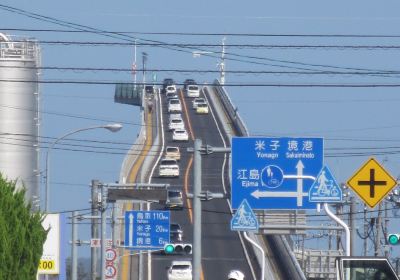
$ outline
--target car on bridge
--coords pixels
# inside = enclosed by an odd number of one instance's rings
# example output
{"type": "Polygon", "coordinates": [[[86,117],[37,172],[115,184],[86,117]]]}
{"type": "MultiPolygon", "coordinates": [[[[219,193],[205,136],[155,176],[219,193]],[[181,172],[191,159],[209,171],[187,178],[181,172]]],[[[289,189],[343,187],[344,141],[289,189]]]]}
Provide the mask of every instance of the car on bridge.
{"type": "Polygon", "coordinates": [[[177,92],[176,87],[175,85],[170,85],[166,87],[166,94],[171,93],[175,93],[177,92]]]}
{"type": "Polygon", "coordinates": [[[209,108],[208,104],[204,103],[199,103],[196,108],[196,113],[199,114],[208,114],[209,112],[209,108]]]}
{"type": "Polygon", "coordinates": [[[185,91],[189,85],[195,85],[197,84],[194,79],[186,79],[183,84],[184,86],[185,91]]]}
{"type": "Polygon", "coordinates": [[[191,261],[178,260],[180,261],[174,260],[176,261],[172,261],[171,265],[168,270],[168,280],[192,280],[192,265],[191,261]]]}
{"type": "Polygon", "coordinates": [[[168,190],[167,195],[167,200],[165,204],[165,208],[168,209],[183,209],[183,196],[181,191],[179,190],[168,190]]]}
{"type": "Polygon", "coordinates": [[[237,270],[231,270],[228,275],[228,280],[244,280],[244,275],[241,271],[237,270]]]}
{"type": "Polygon", "coordinates": [[[168,158],[164,158],[160,161],[159,170],[159,177],[179,177],[180,173],[178,164],[176,159],[168,158]]]}
{"type": "Polygon", "coordinates": [[[182,242],[183,238],[183,231],[180,224],[176,223],[171,223],[170,226],[170,242],[182,242]]]}
{"type": "Polygon", "coordinates": [[[203,98],[196,98],[192,101],[192,105],[193,109],[195,109],[196,111],[198,104],[207,104],[206,100],[203,98]]]}
{"type": "Polygon", "coordinates": [[[172,140],[175,141],[188,141],[189,139],[189,137],[187,131],[184,129],[175,129],[173,132],[172,136],[172,140]]]}
{"type": "Polygon", "coordinates": [[[173,146],[167,146],[165,152],[165,157],[170,158],[176,159],[178,162],[181,158],[181,155],[179,147],[173,146]]]}
{"type": "Polygon", "coordinates": [[[199,86],[195,85],[188,85],[186,91],[187,96],[190,97],[199,97],[200,95],[200,91],[199,86]]]}
{"type": "Polygon", "coordinates": [[[171,130],[180,129],[184,129],[185,127],[185,125],[182,119],[171,119],[168,125],[168,129],[171,130]]]}
{"type": "Polygon", "coordinates": [[[182,106],[180,100],[176,98],[177,99],[170,99],[168,103],[168,113],[175,112],[182,112],[182,106]]]}

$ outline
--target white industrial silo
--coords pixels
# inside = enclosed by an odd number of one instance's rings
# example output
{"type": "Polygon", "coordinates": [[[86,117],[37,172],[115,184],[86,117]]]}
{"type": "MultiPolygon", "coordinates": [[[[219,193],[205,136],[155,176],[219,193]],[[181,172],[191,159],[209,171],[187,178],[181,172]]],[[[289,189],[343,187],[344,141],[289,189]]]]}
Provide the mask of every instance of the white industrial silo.
{"type": "Polygon", "coordinates": [[[26,197],[36,205],[39,198],[39,144],[38,140],[39,132],[39,90],[38,81],[40,61],[40,50],[37,42],[31,39],[7,35],[0,33],[0,171],[5,178],[9,179],[16,180],[19,187],[25,186],[27,190],[26,197]]]}

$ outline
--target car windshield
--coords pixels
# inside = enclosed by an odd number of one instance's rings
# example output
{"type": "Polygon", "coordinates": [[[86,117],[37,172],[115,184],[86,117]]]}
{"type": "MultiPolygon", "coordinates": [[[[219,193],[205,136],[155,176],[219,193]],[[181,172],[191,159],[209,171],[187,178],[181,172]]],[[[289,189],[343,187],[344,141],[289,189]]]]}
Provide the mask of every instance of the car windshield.
{"type": "Polygon", "coordinates": [[[198,104],[198,106],[199,108],[204,107],[206,108],[207,106],[207,104],[203,103],[202,103],[198,104]]]}
{"type": "Polygon", "coordinates": [[[198,87],[196,86],[189,86],[188,89],[191,90],[198,90],[198,87]]]}
{"type": "Polygon", "coordinates": [[[174,123],[182,123],[182,120],[180,119],[172,119],[171,122],[174,123]]]}
{"type": "Polygon", "coordinates": [[[179,151],[180,150],[176,147],[167,147],[166,151],[170,153],[174,153],[179,151]]]}
{"type": "Polygon", "coordinates": [[[170,231],[176,231],[181,230],[181,228],[179,224],[170,224],[170,231]]]}
{"type": "Polygon", "coordinates": [[[188,265],[173,265],[172,268],[174,270],[189,270],[190,268],[190,266],[188,265]]]}
{"type": "Polygon", "coordinates": [[[172,159],[170,160],[162,160],[161,165],[175,165],[177,164],[176,160],[172,159]]]}
{"type": "Polygon", "coordinates": [[[177,99],[172,99],[171,101],[170,99],[170,104],[180,104],[180,101],[177,99]]]}
{"type": "Polygon", "coordinates": [[[168,197],[169,195],[170,199],[172,197],[181,197],[182,195],[180,191],[169,191],[168,197]]]}
{"type": "Polygon", "coordinates": [[[199,99],[195,99],[194,102],[197,103],[205,103],[205,100],[202,98],[197,98],[199,99]]]}

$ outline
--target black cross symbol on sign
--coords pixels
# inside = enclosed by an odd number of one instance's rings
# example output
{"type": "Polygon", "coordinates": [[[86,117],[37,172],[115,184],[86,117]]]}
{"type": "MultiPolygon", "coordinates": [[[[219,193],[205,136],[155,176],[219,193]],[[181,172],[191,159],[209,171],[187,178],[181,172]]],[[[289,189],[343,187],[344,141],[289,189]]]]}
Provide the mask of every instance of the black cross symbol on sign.
{"type": "Polygon", "coordinates": [[[358,184],[361,186],[370,186],[370,197],[373,198],[374,198],[375,194],[375,186],[383,186],[387,184],[387,181],[375,181],[375,169],[370,169],[370,177],[369,181],[358,181],[358,184]]]}

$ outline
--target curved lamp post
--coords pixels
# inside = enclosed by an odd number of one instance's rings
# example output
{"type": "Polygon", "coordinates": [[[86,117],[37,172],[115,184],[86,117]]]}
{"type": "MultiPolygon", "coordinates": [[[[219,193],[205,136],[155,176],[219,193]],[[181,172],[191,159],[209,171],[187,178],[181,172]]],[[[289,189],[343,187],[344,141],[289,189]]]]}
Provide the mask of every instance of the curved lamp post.
{"type": "Polygon", "coordinates": [[[49,184],[49,176],[50,170],[49,172],[50,167],[49,165],[50,157],[49,159],[50,153],[51,151],[56,144],[61,140],[73,134],[83,131],[95,129],[102,128],[106,129],[112,132],[116,132],[120,130],[122,127],[122,125],[117,123],[113,123],[115,124],[111,124],[95,126],[83,128],[78,129],[65,134],[62,136],[56,139],[48,148],[46,154],[46,175],[45,196],[45,212],[47,213],[49,210],[50,199],[49,184]]]}

